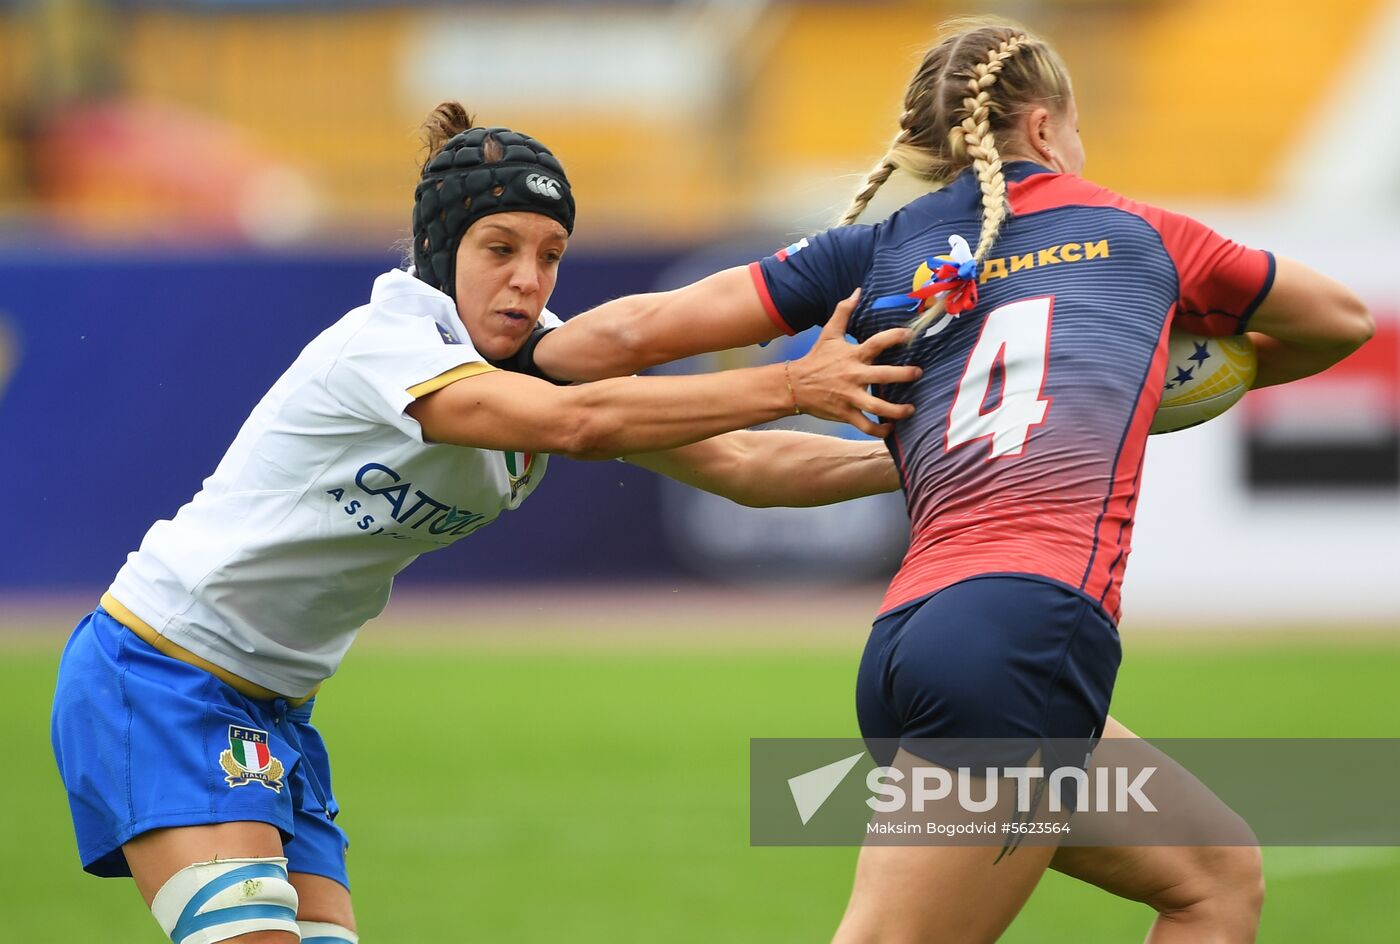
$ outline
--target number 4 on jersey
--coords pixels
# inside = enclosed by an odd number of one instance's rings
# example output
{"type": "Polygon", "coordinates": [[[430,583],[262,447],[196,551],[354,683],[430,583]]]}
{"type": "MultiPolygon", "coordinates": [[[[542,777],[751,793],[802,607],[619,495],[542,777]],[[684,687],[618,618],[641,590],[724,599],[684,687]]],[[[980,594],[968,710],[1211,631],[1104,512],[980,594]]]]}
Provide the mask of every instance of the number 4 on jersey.
{"type": "Polygon", "coordinates": [[[1053,295],[1006,304],[988,312],[980,335],[961,378],[949,416],[945,447],[949,451],[965,444],[990,437],[991,458],[1021,456],[1031,429],[1044,421],[1052,398],[1042,396],[1047,366],[1053,295]]]}

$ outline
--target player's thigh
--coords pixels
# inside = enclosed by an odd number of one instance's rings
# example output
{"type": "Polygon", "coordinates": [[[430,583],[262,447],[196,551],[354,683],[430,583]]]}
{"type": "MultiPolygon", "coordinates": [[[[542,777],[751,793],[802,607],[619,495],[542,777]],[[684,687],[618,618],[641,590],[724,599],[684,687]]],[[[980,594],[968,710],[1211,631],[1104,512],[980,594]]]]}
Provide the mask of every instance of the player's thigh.
{"type": "Polygon", "coordinates": [[[1159,846],[1125,847],[1061,847],[1049,865],[1053,870],[1093,885],[1125,899],[1156,905],[1168,905],[1171,898],[1178,895],[1188,898],[1187,889],[1195,883],[1191,877],[1197,869],[1194,848],[1159,846]]]}
{"type": "MultiPolygon", "coordinates": [[[[1187,908],[1207,897],[1231,893],[1239,888],[1251,889],[1259,880],[1260,856],[1248,826],[1200,781],[1164,759],[1161,768],[1174,777],[1168,789],[1177,808],[1188,810],[1196,821],[1186,834],[1218,833],[1221,838],[1236,837],[1238,845],[1061,847],[1051,861],[1050,868],[1130,900],[1146,903],[1162,911],[1187,908]]],[[[1135,734],[1110,715],[1105,725],[1104,739],[1135,738],[1135,734]]]]}
{"type": "Polygon", "coordinates": [[[350,892],[343,884],[321,875],[293,871],[289,873],[289,880],[297,891],[299,900],[298,918],[303,921],[321,922],[338,925],[352,931],[356,929],[350,892]]]}
{"type": "MultiPolygon", "coordinates": [[[[860,853],[851,900],[835,939],[838,944],[951,941],[963,944],[996,940],[1023,906],[1055,853],[1053,832],[1039,834],[1007,847],[997,824],[1027,819],[1016,812],[1016,793],[1009,780],[998,781],[996,806],[986,811],[967,811],[958,798],[965,793],[959,779],[968,773],[925,761],[900,748],[892,765],[902,773],[899,782],[910,784],[922,781],[921,768],[939,768],[949,776],[951,787],[945,798],[927,797],[906,809],[877,813],[871,823],[877,828],[870,836],[899,836],[888,844],[870,837],[860,853]],[[928,831],[934,823],[944,826],[972,826],[955,840],[928,831]],[[975,827],[988,825],[993,828],[984,833],[975,827]]],[[[966,795],[979,798],[992,795],[986,778],[975,777],[966,795]]],[[[1042,805],[1028,817],[1032,823],[1064,820],[1064,814],[1051,814],[1042,805]]]]}
{"type": "Polygon", "coordinates": [[[986,847],[935,847],[867,846],[861,850],[852,898],[845,918],[834,940],[836,944],[954,941],[964,944],[995,941],[1016,916],[1042,876],[1055,850],[1047,847],[1022,847],[996,863],[999,849],[986,847]]]}
{"type": "MultiPolygon", "coordinates": [[[[267,823],[237,822],[210,825],[153,830],[125,844],[123,850],[139,890],[148,907],[161,887],[176,873],[196,863],[230,859],[277,858],[285,854],[279,831],[267,823]]],[[[324,922],[352,930],[356,928],[350,892],[342,882],[318,874],[290,871],[286,877],[298,895],[297,919],[304,921],[324,922]]]]}
{"type": "Polygon", "coordinates": [[[235,858],[274,858],[283,856],[283,847],[279,831],[274,825],[258,822],[229,822],[214,824],[158,829],[144,833],[123,845],[122,849],[142,897],[149,906],[157,893],[174,874],[196,863],[235,858]]]}

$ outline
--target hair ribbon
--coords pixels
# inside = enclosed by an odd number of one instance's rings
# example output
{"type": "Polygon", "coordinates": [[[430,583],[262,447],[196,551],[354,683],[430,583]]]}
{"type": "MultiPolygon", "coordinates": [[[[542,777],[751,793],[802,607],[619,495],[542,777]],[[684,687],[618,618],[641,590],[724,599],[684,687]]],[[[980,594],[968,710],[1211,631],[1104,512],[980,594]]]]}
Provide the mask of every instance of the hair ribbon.
{"type": "Polygon", "coordinates": [[[922,313],[936,297],[944,296],[947,313],[955,316],[972,309],[977,304],[979,264],[975,259],[966,240],[959,235],[949,236],[950,253],[945,256],[932,257],[925,261],[933,276],[908,294],[884,296],[872,303],[872,311],[906,311],[912,313],[922,313]]]}

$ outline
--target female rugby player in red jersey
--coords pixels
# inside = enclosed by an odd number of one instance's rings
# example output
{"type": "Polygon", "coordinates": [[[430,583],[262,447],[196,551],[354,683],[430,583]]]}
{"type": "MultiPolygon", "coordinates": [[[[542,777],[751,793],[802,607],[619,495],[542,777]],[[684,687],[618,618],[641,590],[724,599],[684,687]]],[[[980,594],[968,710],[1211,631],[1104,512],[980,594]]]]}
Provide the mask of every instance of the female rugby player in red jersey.
{"type": "MultiPolygon", "coordinates": [[[[912,524],[911,546],[872,630],[856,686],[858,715],[866,739],[1002,738],[1017,739],[1131,737],[1107,712],[1120,656],[1116,620],[1146,437],[1163,389],[1167,335],[1173,326],[1208,335],[1250,333],[1259,355],[1257,387],[1286,382],[1321,371],[1359,347],[1372,333],[1371,317],[1351,290],[1301,264],[1234,244],[1193,220],[1125,199],[1078,177],[1085,161],[1069,76],[1051,47],[1019,26],[1003,20],[958,20],[927,51],[906,93],[899,132],[836,227],[744,268],[729,269],[675,292],[619,300],[581,316],[532,344],[536,367],[555,378],[581,380],[620,374],[696,353],[756,343],[822,323],[835,302],[861,289],[850,331],[859,339],[911,321],[916,337],[898,358],[923,367],[922,378],[898,395],[919,407],[887,440],[905,487],[912,524]],[[851,225],[895,169],[913,175],[934,188],[879,223],[851,225]],[[969,243],[944,266],[952,236],[969,243]]],[[[1262,902],[1261,861],[1256,848],[1019,848],[1009,857],[985,847],[868,845],[859,856],[854,892],[836,941],[992,941],[1007,927],[1048,866],[1156,908],[1150,943],[1253,941],[1262,902]]]]}

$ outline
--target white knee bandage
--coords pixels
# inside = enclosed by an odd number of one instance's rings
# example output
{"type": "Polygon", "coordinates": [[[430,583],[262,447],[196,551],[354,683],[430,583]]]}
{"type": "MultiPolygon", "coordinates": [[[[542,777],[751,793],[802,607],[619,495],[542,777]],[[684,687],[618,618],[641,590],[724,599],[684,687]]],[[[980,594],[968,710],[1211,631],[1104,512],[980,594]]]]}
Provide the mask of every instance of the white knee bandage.
{"type": "Polygon", "coordinates": [[[285,857],[266,858],[234,858],[194,864],[174,874],[158,891],[152,903],[152,913],[174,944],[214,944],[252,931],[279,930],[298,933],[296,918],[298,899],[296,889],[288,882],[285,857]]]}
{"type": "Polygon", "coordinates": [[[353,932],[339,925],[323,922],[299,921],[302,944],[358,944],[358,936],[353,932]]]}

